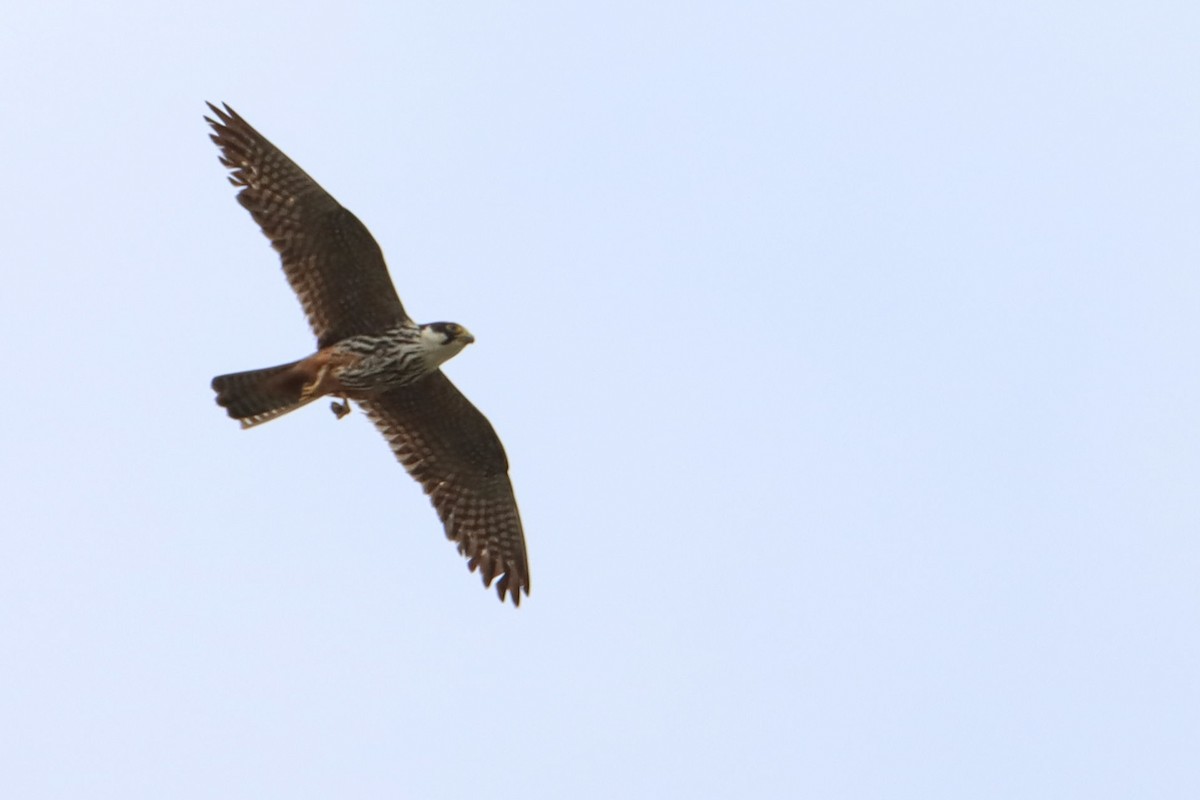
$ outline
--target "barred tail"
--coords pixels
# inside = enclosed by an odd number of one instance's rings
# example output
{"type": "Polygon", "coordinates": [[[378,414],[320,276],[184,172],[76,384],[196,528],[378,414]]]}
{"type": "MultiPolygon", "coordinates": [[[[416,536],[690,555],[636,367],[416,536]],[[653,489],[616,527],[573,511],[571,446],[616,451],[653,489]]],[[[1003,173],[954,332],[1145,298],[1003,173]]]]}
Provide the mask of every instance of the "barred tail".
{"type": "Polygon", "coordinates": [[[303,371],[295,368],[302,362],[297,361],[267,368],[218,376],[212,380],[212,387],[217,393],[216,403],[227,410],[229,416],[240,421],[244,429],[266,422],[311,402],[315,397],[301,398],[307,378],[303,371]]]}

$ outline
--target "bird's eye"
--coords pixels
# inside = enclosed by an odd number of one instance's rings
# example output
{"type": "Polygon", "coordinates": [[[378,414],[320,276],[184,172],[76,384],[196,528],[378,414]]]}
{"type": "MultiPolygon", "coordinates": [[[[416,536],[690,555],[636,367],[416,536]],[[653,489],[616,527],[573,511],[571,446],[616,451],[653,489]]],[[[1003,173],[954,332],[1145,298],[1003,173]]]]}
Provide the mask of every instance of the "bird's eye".
{"type": "Polygon", "coordinates": [[[452,335],[456,335],[460,333],[461,327],[457,324],[451,323],[446,326],[446,331],[452,335]]]}

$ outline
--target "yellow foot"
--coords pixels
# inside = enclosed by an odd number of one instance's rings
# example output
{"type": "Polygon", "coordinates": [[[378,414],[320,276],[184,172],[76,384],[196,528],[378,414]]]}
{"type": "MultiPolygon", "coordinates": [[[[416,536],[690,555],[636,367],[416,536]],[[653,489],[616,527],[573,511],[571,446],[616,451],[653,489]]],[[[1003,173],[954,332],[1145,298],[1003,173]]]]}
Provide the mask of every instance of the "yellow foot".
{"type": "Polygon", "coordinates": [[[333,401],[330,405],[332,411],[339,420],[348,415],[351,411],[351,407],[349,406],[348,399],[343,398],[341,402],[333,401]]]}

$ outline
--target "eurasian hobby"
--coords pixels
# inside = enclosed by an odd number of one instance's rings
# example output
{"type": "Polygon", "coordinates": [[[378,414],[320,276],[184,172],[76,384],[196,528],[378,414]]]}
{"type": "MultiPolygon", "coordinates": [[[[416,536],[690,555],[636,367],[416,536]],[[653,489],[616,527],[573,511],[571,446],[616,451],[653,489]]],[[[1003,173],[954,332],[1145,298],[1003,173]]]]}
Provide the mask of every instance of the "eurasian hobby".
{"type": "Polygon", "coordinates": [[[506,454],[490,423],[456,388],[438,367],[475,340],[462,325],[444,322],[417,324],[407,315],[392,284],[380,249],[365,226],[302,170],[227,105],[220,108],[208,104],[216,119],[206,117],[233,185],[241,189],[237,197],[279,253],[285,275],[301,303],[317,340],[316,353],[283,365],[219,376],[211,382],[219,404],[245,428],[267,422],[326,395],[338,398],[331,406],[339,419],[349,413],[348,399],[356,401],[387,439],[396,457],[429,495],[450,538],[489,587],[494,579],[502,602],[508,595],[516,606],[531,587],[522,527],[509,476],[506,454]]]}

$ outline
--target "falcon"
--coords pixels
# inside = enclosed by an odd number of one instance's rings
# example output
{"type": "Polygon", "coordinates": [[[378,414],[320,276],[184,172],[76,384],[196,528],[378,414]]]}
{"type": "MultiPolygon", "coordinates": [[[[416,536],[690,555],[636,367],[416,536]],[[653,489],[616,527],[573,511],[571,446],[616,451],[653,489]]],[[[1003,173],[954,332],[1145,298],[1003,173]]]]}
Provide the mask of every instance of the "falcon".
{"type": "Polygon", "coordinates": [[[237,196],[279,254],[290,286],[298,297],[317,340],[317,352],[287,364],[218,376],[212,381],[217,403],[245,428],[263,424],[325,396],[336,398],[330,405],[338,420],[350,412],[349,400],[354,400],[382,433],[399,461],[430,497],[448,536],[489,588],[494,580],[500,600],[519,605],[522,593],[529,595],[530,581],[522,526],[509,476],[506,453],[492,426],[439,369],[475,339],[465,327],[452,322],[415,323],[406,313],[392,283],[380,248],[363,224],[229,106],[207,104],[216,119],[205,116],[233,186],[241,188],[237,196]]]}

